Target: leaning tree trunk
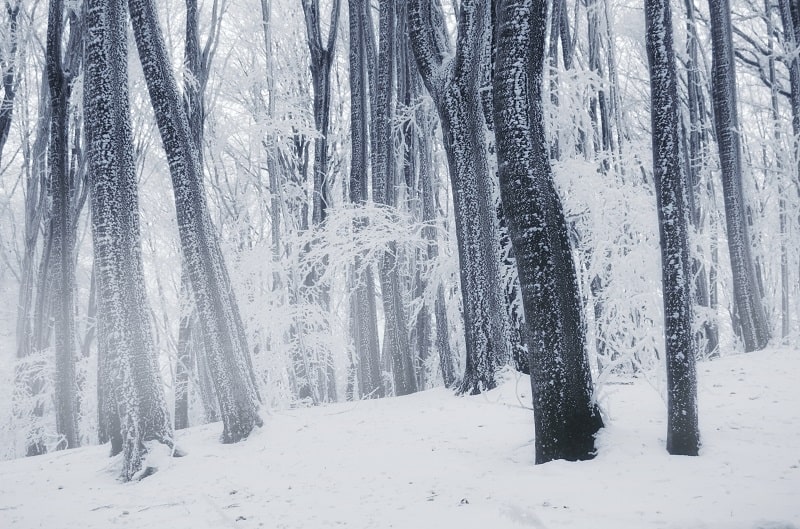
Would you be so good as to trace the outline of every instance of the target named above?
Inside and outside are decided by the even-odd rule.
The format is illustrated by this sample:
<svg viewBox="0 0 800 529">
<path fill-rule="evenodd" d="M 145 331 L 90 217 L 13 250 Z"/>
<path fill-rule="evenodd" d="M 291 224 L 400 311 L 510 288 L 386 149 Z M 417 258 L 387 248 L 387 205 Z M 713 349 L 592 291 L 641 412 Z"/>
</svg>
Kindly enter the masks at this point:
<svg viewBox="0 0 800 529">
<path fill-rule="evenodd" d="M 423 0 L 410 0 L 408 9 L 410 38 L 419 70 L 436 106 L 440 119 L 450 173 L 459 256 L 465 332 L 466 368 L 459 392 L 474 394 L 496 387 L 496 371 L 510 360 L 505 333 L 505 310 L 502 299 L 503 292 L 496 251 L 498 243 L 490 178 L 484 145 L 485 141 L 482 107 L 479 93 L 481 62 L 481 55 L 487 48 L 485 41 L 490 37 L 488 25 L 488 0 L 464 0 L 459 11 L 457 47 L 455 56 L 451 57 L 447 48 L 443 16 L 439 2 Z"/>
<path fill-rule="evenodd" d="M 745 215 L 744 195 L 742 189 L 742 165 L 735 79 L 735 69 L 729 0 L 709 0 L 712 44 L 712 97 L 722 176 L 723 194 L 728 232 L 728 242 L 732 271 L 734 299 L 740 322 L 746 352 L 764 349 L 770 337 L 770 332 L 763 303 L 759 293 L 751 250 L 752 243 Z"/>
<path fill-rule="evenodd" d="M 365 55 L 365 37 L 364 32 L 366 0 L 349 0 L 350 52 L 349 50 L 351 97 L 351 155 L 350 200 L 355 205 L 363 205 L 368 197 L 367 177 L 368 163 L 367 127 L 368 111 L 366 81 L 367 62 Z M 365 266 L 361 259 L 357 258 L 353 268 L 354 278 L 354 290 L 351 294 L 350 304 L 351 320 L 351 333 L 354 345 L 359 393 L 362 398 L 369 396 L 382 397 L 384 388 L 381 377 L 374 281 L 371 269 Z M 357 219 L 353 229 L 360 229 L 366 225 L 367 219 Z"/>
<path fill-rule="evenodd" d="M 259 400 L 256 380 L 240 314 L 216 233 L 212 224 L 203 187 L 203 176 L 198 155 L 168 58 L 153 0 L 129 0 L 129 7 L 138 50 L 159 130 L 169 163 L 175 198 L 182 252 L 189 274 L 205 346 L 223 421 L 222 441 L 228 443 L 237 442 L 247 437 L 254 427 L 263 424 L 258 412 Z"/>
<path fill-rule="evenodd" d="M 536 464 L 558 459 L 581 460 L 594 457 L 594 436 L 603 423 L 593 397 L 580 295 L 568 237 L 567 225 L 553 179 L 544 127 L 542 88 L 547 20 L 547 1 L 504 0 L 499 2 L 497 10 L 497 52 L 494 79 L 494 108 L 501 195 L 517 262 L 526 320 L 529 327 L 530 366 L 536 434 Z"/>
<path fill-rule="evenodd" d="M 105 410 L 110 415 L 106 424 L 111 425 L 112 449 L 124 453 L 122 479 L 131 480 L 140 472 L 147 449 L 145 442 L 156 441 L 173 446 L 173 437 L 151 329 L 145 289 L 141 252 L 137 187 L 134 169 L 133 148 L 128 97 L 126 12 L 123 0 L 89 0 L 86 23 L 84 102 L 91 188 L 92 228 L 97 276 L 99 316 L 99 346 L 103 352 L 102 369 L 108 381 Z"/>
<path fill-rule="evenodd" d="M 681 160 L 679 129 L 679 104 L 669 0 L 645 0 L 646 44 L 650 70 L 653 161 L 660 234 L 664 314 L 665 352 L 667 367 L 668 417 L 667 451 L 674 455 L 697 455 L 699 447 L 695 358 L 696 352 L 692 329 L 692 271 L 689 252 L 688 233 L 689 206 L 687 198 L 688 184 Z"/>
<path fill-rule="evenodd" d="M 52 0 L 49 7 L 46 54 L 47 58 L 47 71 L 51 108 L 50 140 L 49 145 L 49 166 L 52 195 L 51 231 L 53 239 L 52 260 L 55 372 L 54 383 L 57 433 L 62 437 L 58 448 L 73 448 L 79 445 L 77 410 L 76 352 L 75 291 L 75 265 L 74 260 L 75 238 L 71 228 L 73 208 L 72 202 L 73 188 L 68 169 L 69 145 L 69 123 L 68 116 L 73 76 L 76 72 L 65 71 L 62 65 L 63 11 L 63 0 Z M 79 25 L 74 14 L 70 19 L 72 28 L 70 42 L 73 46 L 80 37 Z"/>
</svg>

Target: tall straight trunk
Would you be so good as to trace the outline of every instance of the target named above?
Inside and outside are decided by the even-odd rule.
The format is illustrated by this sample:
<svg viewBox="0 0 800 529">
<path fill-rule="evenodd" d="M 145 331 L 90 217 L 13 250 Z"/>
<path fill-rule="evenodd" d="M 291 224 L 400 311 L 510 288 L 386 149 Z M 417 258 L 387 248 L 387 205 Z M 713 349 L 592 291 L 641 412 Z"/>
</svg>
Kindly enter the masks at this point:
<svg viewBox="0 0 800 529">
<path fill-rule="evenodd" d="M 187 119 L 167 55 L 153 0 L 129 0 L 129 6 L 134 34 L 156 119 L 169 164 L 175 198 L 182 252 L 188 270 L 205 346 L 223 421 L 222 441 L 228 443 L 237 442 L 247 437 L 254 427 L 263 424 L 258 412 L 259 400 L 257 384 L 243 324 L 216 233 L 212 224 L 204 191 L 202 170 Z"/>
<path fill-rule="evenodd" d="M 376 139 L 375 145 L 372 181 L 373 199 L 376 204 L 396 207 L 395 159 L 392 144 L 392 122 L 394 106 L 396 5 L 394 0 L 380 0 L 379 31 L 380 35 L 376 84 L 375 105 L 373 109 L 373 133 Z M 407 325 L 407 321 L 397 264 L 397 244 L 390 244 L 388 249 L 384 252 L 379 270 L 385 319 L 383 356 L 391 359 L 395 395 L 405 395 L 415 392 L 417 387 Z"/>
<path fill-rule="evenodd" d="M 603 423 L 593 399 L 580 295 L 568 237 L 567 225 L 554 183 L 545 133 L 543 110 L 543 76 L 547 22 L 547 2 L 543 0 L 500 0 L 497 10 L 497 52 L 494 79 L 494 109 L 501 194 L 516 258 L 530 339 L 530 365 L 536 435 L 536 464 L 558 459 L 580 460 L 593 458 L 594 453 L 594 436 Z"/>
<path fill-rule="evenodd" d="M 74 307 L 75 277 L 74 261 L 75 241 L 71 228 L 73 207 L 72 203 L 73 187 L 68 169 L 69 147 L 69 125 L 68 114 L 71 94 L 72 72 L 65 72 L 62 66 L 63 10 L 63 0 L 52 0 L 49 7 L 46 54 L 47 58 L 47 71 L 51 108 L 51 117 L 49 151 L 49 166 L 52 195 L 52 211 L 50 219 L 53 242 L 52 269 L 53 279 L 55 374 L 55 400 L 57 433 L 63 438 L 58 444 L 59 448 L 73 448 L 79 446 L 79 437 L 77 425 L 77 384 L 75 370 L 77 338 Z M 71 42 L 75 40 L 77 18 L 73 15 L 70 19 L 72 27 Z"/>
<path fill-rule="evenodd" d="M 697 390 L 694 342 L 692 332 L 692 309 L 691 300 L 692 280 L 688 238 L 688 217 L 687 182 L 680 156 L 678 87 L 673 44 L 671 11 L 668 0 L 645 0 L 646 44 L 649 64 L 651 91 L 651 118 L 654 174 L 660 233 L 667 375 L 668 415 L 667 450 L 672 455 L 697 455 L 700 443 L 697 410 Z"/>
<path fill-rule="evenodd" d="M 780 259 L 780 274 L 781 322 L 781 338 L 785 340 L 789 335 L 791 326 L 790 319 L 790 289 L 789 285 L 788 225 L 787 205 L 785 193 L 786 189 L 783 183 L 778 183 L 779 209 Z M 774 29 L 769 0 L 764 0 L 765 14 L 768 39 L 768 49 L 770 53 L 768 61 L 768 76 L 771 87 L 770 99 L 773 124 L 773 135 L 777 146 L 781 141 L 779 102 L 776 81 L 776 67 L 774 55 Z M 780 172 L 784 169 L 780 157 L 776 161 L 777 168 Z M 791 83 L 791 71 L 792 65 L 790 65 L 790 85 Z"/>
<path fill-rule="evenodd" d="M 495 372 L 509 360 L 502 295 L 503 291 L 497 257 L 498 238 L 496 228 L 494 200 L 491 195 L 492 184 L 486 157 L 482 105 L 479 93 L 482 55 L 487 48 L 485 41 L 491 37 L 488 26 L 489 9 L 488 0 L 465 0 L 459 9 L 457 47 L 454 57 L 448 51 L 440 2 L 410 0 L 408 7 L 410 36 L 419 71 L 435 103 L 441 122 L 444 144 L 449 166 L 459 253 L 461 286 L 464 314 L 466 365 L 460 392 L 474 394 L 496 387 Z"/>
<path fill-rule="evenodd" d="M 36 255 L 37 244 L 48 205 L 48 181 L 46 167 L 46 156 L 49 133 L 50 105 L 47 78 L 44 74 L 41 84 L 39 99 L 35 138 L 28 159 L 26 171 L 24 245 L 18 302 L 16 331 L 17 359 L 24 360 L 36 351 L 36 337 L 39 332 L 35 323 L 39 312 L 38 294 L 34 288 L 39 277 Z M 26 454 L 30 456 L 43 454 L 46 449 L 37 419 L 42 415 L 43 407 L 38 405 L 33 408 L 33 420 L 32 429 L 28 434 Z M 41 377 L 33 377 L 30 370 L 18 370 L 16 384 L 26 388 L 31 397 L 38 398 L 42 388 Z M 49 233 L 49 222 L 44 225 Z M 47 248 L 45 243 L 43 251 Z"/>
<path fill-rule="evenodd" d="M 311 64 L 314 122 L 317 133 L 314 142 L 312 209 L 312 225 L 319 228 L 327 217 L 327 211 L 331 203 L 328 173 L 328 134 L 330 122 L 331 88 L 331 69 L 335 55 L 335 49 L 341 0 L 332 1 L 329 30 L 326 43 L 323 45 L 320 21 L 319 0 L 303 0 L 303 6 Z M 322 384 L 322 398 L 331 402 L 336 400 L 336 389 L 335 372 L 331 355 L 327 351 L 322 354 L 322 361 L 317 363 L 318 372 L 317 377 Z M 305 279 L 306 286 L 316 291 L 316 300 L 323 310 L 328 310 L 330 295 L 328 285 L 317 285 L 320 271 L 315 269 Z M 303 350 L 302 355 L 310 354 Z"/>
<path fill-rule="evenodd" d="M 704 88 L 698 63 L 699 45 L 695 13 L 694 0 L 685 0 L 687 23 L 687 41 L 686 66 L 687 98 L 689 114 L 689 127 L 687 157 L 687 195 L 689 203 L 691 223 L 698 232 L 703 231 L 703 209 L 700 198 L 703 194 L 704 189 L 701 173 L 707 165 L 706 153 L 709 143 L 707 128 L 707 112 Z M 693 258 L 692 263 L 692 274 L 695 279 L 694 299 L 699 306 L 711 309 L 710 288 L 707 268 L 699 258 Z M 705 344 L 705 356 L 711 356 L 719 345 L 718 329 L 715 321 L 705 321 L 700 336 Z"/>
<path fill-rule="evenodd" d="M 369 165 L 367 137 L 368 110 L 366 40 L 365 36 L 367 0 L 349 0 L 350 48 L 349 52 L 351 96 L 351 166 L 349 198 L 354 205 L 364 204 L 368 197 L 368 182 L 367 173 Z M 372 272 L 358 257 L 354 265 L 354 290 L 350 296 L 351 330 L 357 367 L 359 393 L 362 398 L 369 396 L 382 397 L 384 389 L 381 376 L 374 280 Z M 354 229 L 360 229 L 366 225 L 367 219 L 357 219 L 354 224 Z"/>
<path fill-rule="evenodd" d="M 105 376 L 108 390 L 103 407 L 108 415 L 107 426 L 113 449 L 124 452 L 122 477 L 125 481 L 152 471 L 141 468 L 147 451 L 146 442 L 156 441 L 173 446 L 173 437 L 151 329 L 141 255 L 137 184 L 134 171 L 133 148 L 128 97 L 126 12 L 123 0 L 88 0 L 86 24 L 84 102 L 91 188 L 92 228 L 96 267 L 99 314 L 99 347 L 102 352 L 100 369 Z"/>
<path fill-rule="evenodd" d="M 19 31 L 18 20 L 21 0 L 10 1 L 6 0 L 5 9 L 7 17 L 7 32 L 9 43 L 9 48 L 2 59 L 2 73 L 3 96 L 0 105 L 0 163 L 2 163 L 2 154 L 9 135 L 12 122 L 14 104 L 18 80 L 17 75 L 18 29 Z"/>
<path fill-rule="evenodd" d="M 712 44 L 712 96 L 717 139 L 718 143 L 728 235 L 728 243 L 733 280 L 734 300 L 739 317 L 746 352 L 763 349 L 767 344 L 770 334 L 762 299 L 759 294 L 754 262 L 751 253 L 752 242 L 745 215 L 745 201 L 742 189 L 742 154 L 739 129 L 734 57 L 729 0 L 709 0 Z"/>
</svg>

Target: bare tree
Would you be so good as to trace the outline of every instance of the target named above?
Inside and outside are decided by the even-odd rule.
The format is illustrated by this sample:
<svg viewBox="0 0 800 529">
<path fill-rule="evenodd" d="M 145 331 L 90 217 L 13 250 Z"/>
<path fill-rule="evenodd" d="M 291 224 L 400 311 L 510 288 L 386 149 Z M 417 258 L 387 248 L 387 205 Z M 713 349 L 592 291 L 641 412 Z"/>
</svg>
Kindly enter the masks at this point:
<svg viewBox="0 0 800 529">
<path fill-rule="evenodd" d="M 349 0 L 350 51 L 351 121 L 351 152 L 350 201 L 354 204 L 364 204 L 368 197 L 368 115 L 367 68 L 365 35 L 367 0 Z M 381 376 L 374 280 L 372 270 L 357 258 L 353 268 L 353 292 L 350 299 L 351 331 L 355 351 L 354 362 L 357 366 L 358 389 L 362 398 L 368 396 L 383 396 L 383 387 Z M 358 219 L 353 229 L 359 229 L 365 225 L 367 219 Z"/>
<path fill-rule="evenodd" d="M 129 0 L 129 8 L 136 41 L 158 127 L 168 160 L 173 184 L 182 254 L 189 272 L 193 294 L 223 423 L 222 441 L 228 443 L 239 441 L 247 437 L 254 427 L 263 424 L 258 412 L 259 398 L 256 379 L 242 321 L 215 230 L 212 224 L 204 191 L 203 173 L 187 117 L 167 55 L 153 0 Z"/>
</svg>

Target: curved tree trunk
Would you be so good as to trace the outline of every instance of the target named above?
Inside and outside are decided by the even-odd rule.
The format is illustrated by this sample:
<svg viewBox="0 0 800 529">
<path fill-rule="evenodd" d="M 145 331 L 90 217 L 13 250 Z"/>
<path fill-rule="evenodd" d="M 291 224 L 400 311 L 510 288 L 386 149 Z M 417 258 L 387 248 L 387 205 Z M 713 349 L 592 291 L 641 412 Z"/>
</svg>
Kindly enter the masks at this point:
<svg viewBox="0 0 800 529">
<path fill-rule="evenodd" d="M 203 186 L 203 176 L 197 151 L 167 55 L 153 0 L 129 0 L 129 8 L 138 50 L 159 130 L 169 163 L 175 198 L 182 252 L 188 270 L 205 346 L 223 421 L 222 441 L 226 443 L 236 442 L 247 437 L 254 427 L 263 424 L 258 414 L 259 399 L 256 380 L 240 314 L 216 233 L 211 221 Z"/>
<path fill-rule="evenodd" d="M 466 357 L 466 368 L 459 392 L 474 394 L 496 387 L 496 371 L 509 361 L 501 283 L 497 254 L 498 240 L 495 223 L 495 209 L 491 194 L 491 185 L 485 150 L 484 120 L 479 92 L 482 53 L 487 49 L 485 41 L 490 37 L 488 25 L 489 11 L 488 0 L 464 0 L 459 11 L 457 47 L 455 57 L 449 58 L 440 3 L 423 0 L 410 0 L 408 10 L 411 41 L 419 70 L 436 106 L 440 118 L 450 173 L 460 265 L 461 290 L 463 299 Z"/>
<path fill-rule="evenodd" d="M 127 79 L 127 37 L 124 0 L 89 0 L 86 23 L 87 35 L 85 54 L 86 66 L 84 100 L 91 186 L 92 228 L 98 286 L 100 368 L 109 390 L 103 404 L 114 451 L 122 450 L 124 455 L 122 478 L 128 481 L 139 475 L 147 448 L 144 443 L 153 440 L 173 446 L 173 432 L 167 409 L 149 318 L 141 256 L 138 199 L 134 166 Z"/>
<path fill-rule="evenodd" d="M 530 366 L 536 434 L 536 464 L 556 459 L 583 460 L 594 456 L 594 435 L 602 425 L 600 414 L 592 399 L 592 388 L 580 295 L 562 206 L 555 188 L 544 128 L 542 88 L 547 20 L 547 1 L 506 0 L 499 2 L 497 12 L 497 52 L 494 80 L 494 109 L 501 193 L 518 268 L 526 319 L 529 327 Z"/>
</svg>

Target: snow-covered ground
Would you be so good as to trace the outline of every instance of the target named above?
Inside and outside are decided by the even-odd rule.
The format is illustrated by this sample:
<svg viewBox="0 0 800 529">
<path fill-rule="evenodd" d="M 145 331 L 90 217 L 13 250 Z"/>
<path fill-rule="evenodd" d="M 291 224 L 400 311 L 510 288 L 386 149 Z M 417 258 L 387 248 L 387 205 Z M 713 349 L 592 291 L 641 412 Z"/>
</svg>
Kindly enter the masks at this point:
<svg viewBox="0 0 800 529">
<path fill-rule="evenodd" d="M 116 462 L 106 457 L 107 447 L 93 447 L 0 463 L 0 528 L 103 529 L 114 527 L 179 529 L 230 528 L 312 528 L 323 527 L 441 529 L 561 528 L 796 529 L 800 523 L 800 351 L 772 351 L 727 358 L 699 365 L 700 416 L 703 445 L 700 458 L 672 457 L 665 453 L 665 407 L 657 390 L 646 381 L 605 386 L 602 399 L 608 426 L 599 434 L 599 457 L 588 463 L 555 462 L 535 467 L 528 378 L 514 376 L 498 390 L 477 397 L 456 397 L 441 388 L 406 397 L 272 413 L 265 417 L 265 427 L 242 444 L 219 445 L 219 423 L 179 432 L 179 444 L 189 455 L 180 459 L 163 458 L 159 472 L 137 483 L 123 484 L 116 481 Z"/>
</svg>

